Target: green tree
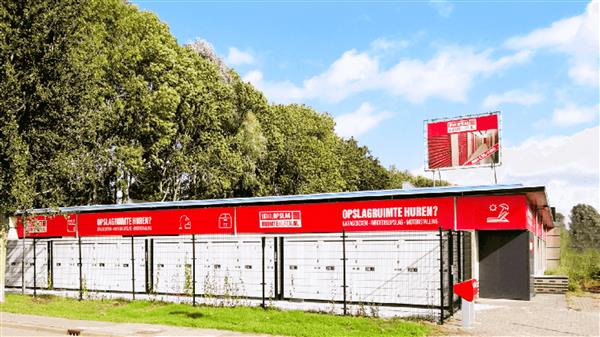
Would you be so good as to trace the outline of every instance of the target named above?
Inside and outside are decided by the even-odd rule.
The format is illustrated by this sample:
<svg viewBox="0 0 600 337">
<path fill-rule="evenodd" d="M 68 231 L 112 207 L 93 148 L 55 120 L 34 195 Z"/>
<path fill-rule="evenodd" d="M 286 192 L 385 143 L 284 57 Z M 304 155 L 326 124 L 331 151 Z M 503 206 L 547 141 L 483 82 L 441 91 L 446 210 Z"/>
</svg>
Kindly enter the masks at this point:
<svg viewBox="0 0 600 337">
<path fill-rule="evenodd" d="M 572 208 L 570 215 L 570 230 L 569 228 L 571 243 L 572 247 L 580 251 L 590 248 L 600 250 L 600 215 L 594 207 L 584 204 L 578 204 Z"/>
<path fill-rule="evenodd" d="M 340 172 L 345 182 L 344 191 L 357 191 L 387 189 L 390 183 L 390 174 L 381 164 L 378 159 L 374 157 L 366 146 L 359 146 L 357 141 L 353 138 L 348 139 L 340 139 L 338 147 L 337 154 L 341 160 Z"/>
</svg>

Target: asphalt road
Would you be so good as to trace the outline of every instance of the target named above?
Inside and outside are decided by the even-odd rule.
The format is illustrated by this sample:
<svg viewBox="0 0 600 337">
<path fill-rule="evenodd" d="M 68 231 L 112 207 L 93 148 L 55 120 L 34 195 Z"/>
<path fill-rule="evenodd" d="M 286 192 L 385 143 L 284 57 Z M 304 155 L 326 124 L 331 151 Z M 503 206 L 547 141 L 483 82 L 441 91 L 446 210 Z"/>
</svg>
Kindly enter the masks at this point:
<svg viewBox="0 0 600 337">
<path fill-rule="evenodd" d="M 0 336 L 5 337 L 20 336 L 18 337 L 33 336 L 41 336 L 39 337 L 46 336 L 68 336 L 66 331 L 61 333 L 47 330 L 42 330 L 34 328 L 14 325 L 8 326 L 2 324 L 0 328 Z"/>
</svg>

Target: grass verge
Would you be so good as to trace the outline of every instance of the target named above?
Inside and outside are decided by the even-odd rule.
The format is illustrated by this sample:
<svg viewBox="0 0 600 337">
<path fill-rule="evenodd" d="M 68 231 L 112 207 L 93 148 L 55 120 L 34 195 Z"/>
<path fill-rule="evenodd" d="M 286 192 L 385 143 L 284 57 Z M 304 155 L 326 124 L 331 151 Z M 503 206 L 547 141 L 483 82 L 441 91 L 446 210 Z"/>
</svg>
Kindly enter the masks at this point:
<svg viewBox="0 0 600 337">
<path fill-rule="evenodd" d="M 571 247 L 569 233 L 563 228 L 561 232 L 561 245 L 560 266 L 555 269 L 546 271 L 546 274 L 553 275 L 565 275 L 569 276 L 569 291 L 576 293 L 580 293 L 584 291 L 589 291 L 600 292 L 600 250 L 591 248 L 579 252 Z"/>
<path fill-rule="evenodd" d="M 97 300 L 80 301 L 73 299 L 46 295 L 35 297 L 12 294 L 7 294 L 5 303 L 1 304 L 0 311 L 15 313 L 39 315 L 85 320 L 98 320 L 114 322 L 143 323 L 158 324 L 187 327 L 218 329 L 245 332 L 292 336 L 411 336 L 426 336 L 432 332 L 433 328 L 424 323 L 393 319 L 339 316 L 298 311 L 264 310 L 260 308 L 242 307 L 231 308 L 202 306 L 193 307 L 189 305 L 147 301 Z"/>
</svg>

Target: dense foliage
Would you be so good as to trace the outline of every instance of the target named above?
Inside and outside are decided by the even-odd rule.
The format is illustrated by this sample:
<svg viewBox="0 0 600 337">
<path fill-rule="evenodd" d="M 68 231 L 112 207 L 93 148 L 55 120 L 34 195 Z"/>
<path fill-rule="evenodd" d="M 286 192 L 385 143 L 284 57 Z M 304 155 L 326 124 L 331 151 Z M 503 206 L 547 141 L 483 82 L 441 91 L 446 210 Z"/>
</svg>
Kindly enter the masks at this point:
<svg viewBox="0 0 600 337">
<path fill-rule="evenodd" d="M 166 26 L 155 16 L 121 0 L 63 0 L 54 2 L 40 1 L 5 0 L 0 6 L 0 214 L 6 214 L 20 208 L 74 205 L 117 202 L 121 199 L 170 200 L 365 190 L 400 187 L 405 180 L 416 186 L 431 185 L 431 180 L 394 169 L 386 170 L 366 147 L 359 146 L 354 139 L 343 139 L 334 134 L 334 120 L 329 116 L 302 105 L 270 105 L 263 95 L 222 63 L 206 43 L 199 41 L 186 46 L 179 45 Z"/>
<path fill-rule="evenodd" d="M 600 215 L 596 209 L 592 206 L 584 204 L 578 204 L 572 208 L 570 216 L 570 228 L 571 246 L 575 249 L 581 251 L 590 248 L 600 251 Z"/>
<path fill-rule="evenodd" d="M 597 211 L 593 206 L 582 204 L 578 204 L 571 209 L 570 218 L 570 225 L 568 229 L 564 227 L 564 216 L 558 212 L 555 219 L 561 228 L 560 247 L 560 266 L 555 270 L 548 270 L 549 274 L 569 275 L 569 290 L 574 291 L 600 289 L 600 216 Z"/>
<path fill-rule="evenodd" d="M 588 248 L 583 250 L 578 250 L 574 249 L 572 244 L 573 240 L 568 230 L 561 229 L 560 264 L 558 268 L 554 270 L 549 270 L 548 274 L 568 275 L 569 279 L 569 291 L 593 290 L 595 287 L 596 291 L 600 288 L 600 250 L 592 248 Z"/>
</svg>

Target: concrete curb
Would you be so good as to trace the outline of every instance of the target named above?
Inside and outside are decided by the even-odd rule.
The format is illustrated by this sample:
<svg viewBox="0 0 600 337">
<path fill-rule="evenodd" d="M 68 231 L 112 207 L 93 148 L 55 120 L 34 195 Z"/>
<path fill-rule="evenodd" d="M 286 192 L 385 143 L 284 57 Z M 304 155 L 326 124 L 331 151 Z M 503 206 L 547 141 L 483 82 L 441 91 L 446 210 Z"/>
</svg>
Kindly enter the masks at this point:
<svg viewBox="0 0 600 337">
<path fill-rule="evenodd" d="M 44 331 L 56 333 L 63 333 L 68 336 L 68 330 L 72 329 L 76 329 L 81 331 L 80 336 L 94 336 L 117 337 L 127 336 L 125 335 L 116 335 L 112 333 L 99 331 L 93 331 L 89 328 L 73 327 L 65 328 L 67 327 L 49 326 L 45 326 L 27 323 L 17 322 L 8 322 L 4 320 L 1 322 L 3 326 L 19 329 L 17 328 L 22 328 L 34 331 Z"/>
</svg>

